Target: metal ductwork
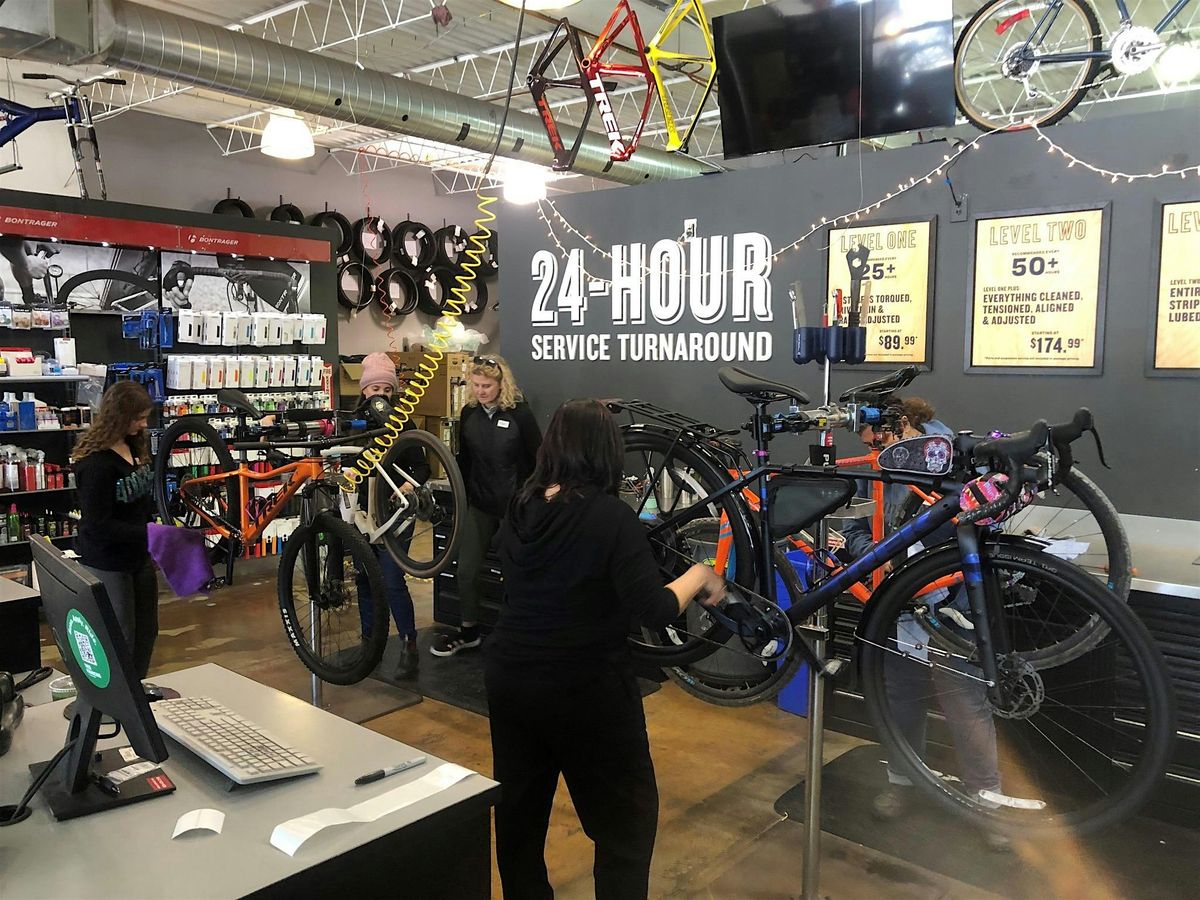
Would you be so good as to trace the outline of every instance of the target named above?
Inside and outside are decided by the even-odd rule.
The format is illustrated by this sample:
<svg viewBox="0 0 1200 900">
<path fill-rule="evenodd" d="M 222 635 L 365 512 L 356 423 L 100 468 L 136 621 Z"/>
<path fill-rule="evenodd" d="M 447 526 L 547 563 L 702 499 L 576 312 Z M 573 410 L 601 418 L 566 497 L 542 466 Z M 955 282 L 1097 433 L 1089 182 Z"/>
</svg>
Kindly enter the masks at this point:
<svg viewBox="0 0 1200 900">
<path fill-rule="evenodd" d="M 478 152 L 492 151 L 503 110 L 497 105 L 272 42 L 217 26 L 121 0 L 5 0 L 0 7 L 0 54 L 14 58 L 26 57 L 64 64 L 96 63 L 161 77 L 302 112 L 427 139 Z M 598 134 L 585 136 L 573 171 L 629 185 L 693 177 L 713 168 L 686 156 L 641 148 L 628 163 L 611 163 L 609 143 Z M 510 110 L 499 155 L 545 165 L 553 158 L 540 118 Z M 562 128 L 568 146 L 574 139 L 575 128 Z"/>
</svg>

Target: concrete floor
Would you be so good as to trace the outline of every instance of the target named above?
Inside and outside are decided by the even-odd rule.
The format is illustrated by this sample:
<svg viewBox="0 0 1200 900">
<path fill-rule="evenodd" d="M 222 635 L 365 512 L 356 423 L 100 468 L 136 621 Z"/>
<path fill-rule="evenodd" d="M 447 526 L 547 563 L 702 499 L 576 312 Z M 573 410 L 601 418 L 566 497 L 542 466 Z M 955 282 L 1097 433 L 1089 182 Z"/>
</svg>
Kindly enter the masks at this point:
<svg viewBox="0 0 1200 900">
<path fill-rule="evenodd" d="M 776 799 L 800 780 L 805 763 L 804 721 L 768 704 L 742 709 L 726 709 L 699 702 L 670 683 L 644 701 L 660 793 L 660 819 L 650 893 L 655 898 L 799 898 L 804 826 L 779 817 L 772 808 Z M 206 599 L 163 598 L 152 676 L 209 661 L 307 699 L 307 678 L 284 636 L 276 603 L 273 559 L 240 563 L 237 584 Z M 377 716 L 374 711 L 395 707 L 396 690 L 370 679 L 359 686 L 334 689 L 325 695 L 339 715 L 363 721 L 365 726 L 487 775 L 491 772 L 488 719 L 433 700 Z M 998 896 L 826 833 L 820 891 L 826 898 L 985 898 Z M 592 897 L 591 843 L 583 833 L 564 788 L 560 784 L 547 841 L 547 867 L 559 898 Z M 1048 876 L 1034 879 L 1037 890 L 1011 895 L 1034 897 L 1111 897 L 1097 865 L 1064 847 L 1051 858 L 1028 857 L 1029 864 Z M 432 624 L 432 583 L 412 583 L 419 628 Z M 859 744 L 856 739 L 830 732 L 825 739 L 827 761 Z M 54 666 L 58 652 L 47 634 L 43 644 L 44 663 Z M 500 896 L 499 880 L 493 871 L 494 896 Z"/>
</svg>

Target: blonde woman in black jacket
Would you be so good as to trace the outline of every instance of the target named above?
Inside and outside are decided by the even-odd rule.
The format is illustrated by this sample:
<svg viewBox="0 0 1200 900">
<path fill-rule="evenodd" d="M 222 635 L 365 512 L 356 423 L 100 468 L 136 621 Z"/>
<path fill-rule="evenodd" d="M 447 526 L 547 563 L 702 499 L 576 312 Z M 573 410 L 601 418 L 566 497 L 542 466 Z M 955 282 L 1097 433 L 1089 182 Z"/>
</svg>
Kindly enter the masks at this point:
<svg viewBox="0 0 1200 900">
<path fill-rule="evenodd" d="M 533 471 L 541 438 L 541 431 L 533 414 L 525 402 L 506 361 L 498 355 L 474 356 L 469 374 L 472 397 L 462 412 L 457 460 L 466 484 L 468 504 L 463 540 L 458 559 L 457 578 L 462 624 L 457 633 L 439 635 L 430 651 L 437 656 L 446 657 L 480 647 L 479 629 L 480 591 L 478 579 L 485 558 L 512 497 Z"/>
</svg>

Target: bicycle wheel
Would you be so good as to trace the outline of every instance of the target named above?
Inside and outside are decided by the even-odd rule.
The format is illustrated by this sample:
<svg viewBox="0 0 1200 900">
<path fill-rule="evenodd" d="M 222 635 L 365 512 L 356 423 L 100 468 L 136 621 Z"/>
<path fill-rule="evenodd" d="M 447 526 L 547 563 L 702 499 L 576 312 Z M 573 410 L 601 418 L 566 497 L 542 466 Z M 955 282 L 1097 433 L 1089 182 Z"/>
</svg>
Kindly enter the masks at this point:
<svg viewBox="0 0 1200 900">
<path fill-rule="evenodd" d="M 278 582 L 278 600 L 286 634 L 302 664 L 324 681 L 344 686 L 363 680 L 381 661 L 388 634 L 388 614 L 382 571 L 374 552 L 355 527 L 324 511 L 296 529 L 288 539 L 280 559 Z"/>
<path fill-rule="evenodd" d="M 224 472 L 235 472 L 238 468 L 224 438 L 204 419 L 197 417 L 183 417 L 171 424 L 162 435 L 155 458 L 153 491 L 158 512 L 164 523 L 196 528 L 209 528 L 222 519 L 237 528 L 241 524 L 238 509 L 239 483 L 237 477 L 194 483 L 181 490 L 184 481 Z"/>
<path fill-rule="evenodd" d="M 464 481 L 452 452 L 440 439 L 425 430 L 406 430 L 397 438 L 372 475 L 375 521 L 372 525 L 373 533 L 386 524 L 391 523 L 381 537 L 386 548 L 398 565 L 408 574 L 418 578 L 431 578 L 447 568 L 456 555 L 462 536 L 462 525 L 467 504 Z M 411 471 L 410 458 L 417 453 L 423 455 L 435 476 L 424 484 L 419 484 Z M 435 537 L 434 532 L 440 526 L 450 531 L 445 541 Z M 445 488 L 435 487 L 439 471 L 444 479 Z M 413 490 L 397 493 L 405 484 Z"/>
<path fill-rule="evenodd" d="M 1003 523 L 1004 531 L 1016 537 L 1030 538 L 1046 547 L 1048 553 L 1068 559 L 1106 585 L 1121 601 L 1127 601 L 1133 572 L 1129 541 L 1118 513 L 1099 487 L 1074 465 L 1054 491 L 1042 494 L 1038 503 L 1028 506 Z M 1062 635 L 1060 640 L 1029 652 L 1026 660 L 1036 667 L 1061 665 L 1086 653 L 1103 640 L 1107 632 L 1103 621 L 1098 616 L 1079 623 L 1075 632 Z M 942 647 L 957 653 L 967 653 L 968 643 L 957 636 L 953 626 L 943 627 L 934 609 L 922 618 L 927 630 L 936 635 Z"/>
<path fill-rule="evenodd" d="M 716 465 L 684 442 L 676 442 L 674 436 L 634 426 L 622 429 L 625 448 L 623 473 L 617 495 L 634 509 L 648 528 L 665 523 L 688 512 L 730 480 Z M 729 581 L 745 586 L 753 584 L 753 547 L 748 516 L 740 499 L 731 494 L 706 505 L 705 516 L 677 528 L 668 527 L 652 538 L 652 546 L 666 582 L 675 579 L 696 562 L 715 562 L 718 534 L 723 519 L 729 523 L 732 552 L 722 575 Z M 685 665 L 716 652 L 732 635 L 699 607 L 684 613 L 676 623 L 662 630 L 645 629 L 629 637 L 634 657 L 661 666 Z"/>
<path fill-rule="evenodd" d="M 963 589 L 925 591 L 935 580 L 961 571 L 959 547 L 949 544 L 903 567 L 872 603 L 857 636 L 863 688 L 868 707 L 891 767 L 944 807 L 970 817 L 987 829 L 1030 836 L 1055 827 L 1089 831 L 1105 827 L 1133 813 L 1148 797 L 1165 770 L 1174 735 L 1173 702 L 1163 660 L 1144 626 L 1124 603 L 1078 567 L 1010 540 L 987 540 L 981 554 L 991 633 L 1010 649 L 996 655 L 1001 697 L 997 703 L 987 697 L 977 642 L 966 655 L 941 651 L 917 622 L 916 613 L 930 604 L 957 606 L 960 635 L 978 633 Z M 1037 669 L 1028 662 L 1027 653 L 1060 639 L 1094 616 L 1105 622 L 1105 638 L 1085 654 L 1061 666 Z"/>
<path fill-rule="evenodd" d="M 798 671 L 802 660 L 794 642 L 788 654 L 779 660 L 766 661 L 759 658 L 736 637 L 732 637 L 707 656 L 690 664 L 671 666 L 665 669 L 667 675 L 686 692 L 711 704 L 728 707 L 744 707 L 772 699 L 788 684 Z M 774 552 L 775 566 L 794 605 L 804 592 L 795 570 L 782 552 L 776 548 Z M 684 614 L 707 615 L 701 605 L 692 603 Z M 738 586 L 729 586 L 730 593 L 737 593 Z"/>
<path fill-rule="evenodd" d="M 956 43 L 954 68 L 956 100 L 965 117 L 982 130 L 1024 128 L 1031 122 L 1044 127 L 1060 121 L 1076 107 L 1095 79 L 1101 64 L 1099 57 L 1071 63 L 1039 60 L 1044 55 L 1100 51 L 1100 26 L 1092 7 L 1084 0 L 1061 0 L 1056 11 L 1051 4 L 1034 4 L 1026 0 L 994 0 L 983 5 L 969 20 Z"/>
</svg>

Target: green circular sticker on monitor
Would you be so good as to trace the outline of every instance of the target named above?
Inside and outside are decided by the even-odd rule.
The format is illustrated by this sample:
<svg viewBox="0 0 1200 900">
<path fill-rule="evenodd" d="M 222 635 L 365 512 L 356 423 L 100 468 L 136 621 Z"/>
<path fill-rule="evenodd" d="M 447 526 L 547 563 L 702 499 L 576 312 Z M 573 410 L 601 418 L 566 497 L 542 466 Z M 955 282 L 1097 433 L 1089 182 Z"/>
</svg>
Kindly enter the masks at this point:
<svg viewBox="0 0 1200 900">
<path fill-rule="evenodd" d="M 82 613 L 75 609 L 70 609 L 66 618 L 66 626 L 67 636 L 73 655 L 89 681 L 98 688 L 106 688 L 110 681 L 110 667 L 103 647 L 95 631 Z"/>
</svg>

